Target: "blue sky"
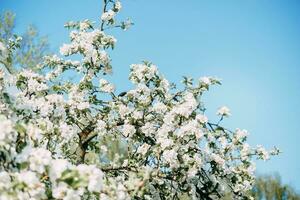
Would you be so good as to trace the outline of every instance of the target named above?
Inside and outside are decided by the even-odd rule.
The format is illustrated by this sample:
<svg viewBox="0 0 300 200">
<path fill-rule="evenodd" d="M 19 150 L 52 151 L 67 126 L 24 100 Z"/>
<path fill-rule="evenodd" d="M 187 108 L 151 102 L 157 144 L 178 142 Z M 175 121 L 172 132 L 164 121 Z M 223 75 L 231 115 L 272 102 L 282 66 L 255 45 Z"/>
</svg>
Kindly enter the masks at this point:
<svg viewBox="0 0 300 200">
<path fill-rule="evenodd" d="M 259 173 L 268 173 L 279 172 L 284 182 L 293 185 L 300 192 L 300 135 L 299 131 L 300 97 L 300 1 L 296 0 L 201 0 L 190 0 L 186 1 L 178 0 L 125 0 L 120 18 L 130 17 L 135 24 L 129 31 L 114 30 L 112 33 L 118 40 L 116 48 L 111 54 L 114 72 L 112 79 L 120 91 L 131 87 L 127 79 L 130 64 L 148 60 L 157 65 L 162 73 L 172 82 L 178 83 L 184 74 L 196 78 L 203 76 L 216 76 L 222 79 L 223 85 L 212 89 L 205 96 L 209 116 L 213 119 L 218 106 L 226 105 L 232 109 L 232 116 L 224 124 L 233 129 L 238 127 L 247 129 L 251 133 L 249 143 L 254 144 L 262 144 L 267 147 L 278 146 L 284 153 L 268 162 L 258 162 L 257 168 Z M 66 21 L 85 19 L 99 20 L 101 5 L 101 0 L 51 0 L 46 1 L 28 0 L 0 0 L 0 11 L 11 10 L 17 13 L 17 32 L 22 32 L 28 24 L 35 24 L 43 35 L 48 35 L 52 50 L 57 52 L 59 45 L 68 40 L 67 31 L 62 27 Z"/>
</svg>

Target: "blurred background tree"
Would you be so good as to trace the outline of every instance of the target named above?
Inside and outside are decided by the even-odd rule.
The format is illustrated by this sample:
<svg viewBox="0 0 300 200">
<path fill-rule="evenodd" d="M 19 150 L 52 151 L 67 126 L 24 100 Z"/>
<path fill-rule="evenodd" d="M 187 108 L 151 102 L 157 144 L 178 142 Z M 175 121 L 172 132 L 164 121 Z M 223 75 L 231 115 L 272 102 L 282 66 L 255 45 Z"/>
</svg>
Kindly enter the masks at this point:
<svg viewBox="0 0 300 200">
<path fill-rule="evenodd" d="M 261 200 L 265 199 L 266 200 L 300 200 L 300 196 L 291 186 L 284 184 L 281 183 L 281 179 L 279 175 L 277 174 L 273 175 L 261 176 L 257 178 L 255 186 L 251 192 L 253 195 L 255 199 Z"/>
<path fill-rule="evenodd" d="M 282 184 L 281 180 L 280 175 L 276 174 L 274 175 L 270 175 L 258 176 L 256 180 L 256 182 L 253 188 L 250 192 L 252 196 L 253 196 L 255 200 L 300 200 L 300 194 L 297 193 L 293 187 L 286 184 Z M 223 200 L 232 200 L 232 197 L 229 195 L 225 197 L 224 196 Z"/>
<path fill-rule="evenodd" d="M 29 68 L 36 71 L 37 70 L 38 63 L 40 63 L 45 55 L 49 54 L 49 47 L 48 40 L 46 36 L 40 36 L 38 30 L 33 25 L 29 25 L 25 33 L 21 34 L 22 38 L 20 44 L 20 48 L 15 51 L 9 66 L 6 66 L 6 68 L 10 68 L 9 71 L 17 70 L 21 68 Z M 6 11 L 0 14 L 0 41 L 6 45 L 10 39 L 15 37 L 14 31 L 16 24 L 16 15 L 10 11 Z"/>
</svg>

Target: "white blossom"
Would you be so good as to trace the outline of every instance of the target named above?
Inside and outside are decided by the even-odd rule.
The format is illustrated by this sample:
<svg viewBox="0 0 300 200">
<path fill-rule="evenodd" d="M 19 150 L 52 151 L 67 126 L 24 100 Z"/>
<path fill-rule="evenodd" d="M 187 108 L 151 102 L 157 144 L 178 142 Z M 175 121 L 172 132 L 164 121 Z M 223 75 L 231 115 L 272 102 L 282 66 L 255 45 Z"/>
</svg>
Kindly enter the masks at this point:
<svg viewBox="0 0 300 200">
<path fill-rule="evenodd" d="M 103 21 L 108 21 L 113 19 L 115 15 L 115 12 L 112 10 L 108 10 L 108 11 L 102 14 L 101 19 Z"/>
<path fill-rule="evenodd" d="M 223 116 L 230 116 L 231 114 L 229 108 L 225 106 L 222 106 L 222 107 L 218 109 L 217 114 Z"/>
<path fill-rule="evenodd" d="M 178 166 L 177 155 L 178 155 L 176 151 L 173 149 L 169 150 L 165 150 L 163 153 L 162 157 L 166 162 L 170 164 L 171 167 L 176 167 Z"/>
<path fill-rule="evenodd" d="M 134 126 L 133 126 L 129 124 L 125 124 L 124 126 L 123 124 L 122 134 L 126 137 L 131 137 L 135 132 L 136 131 Z"/>
<path fill-rule="evenodd" d="M 257 152 L 260 157 L 264 160 L 268 160 L 270 158 L 269 154 L 265 149 L 265 148 L 260 145 L 258 145 L 256 149 Z"/>
<path fill-rule="evenodd" d="M 55 181 L 57 179 L 61 177 L 62 173 L 66 170 L 71 166 L 69 162 L 68 164 L 68 161 L 63 159 L 53 159 L 55 160 L 51 160 L 50 171 L 50 177 L 52 180 L 50 181 Z"/>
<path fill-rule="evenodd" d="M 60 182 L 62 183 L 59 183 L 55 188 L 54 186 L 52 194 L 54 198 L 59 199 L 65 199 L 66 193 L 67 195 L 68 188 L 66 183 Z"/>
<path fill-rule="evenodd" d="M 200 82 L 204 84 L 205 85 L 209 85 L 207 86 L 211 85 L 211 82 L 210 77 L 202 77 L 201 79 L 200 77 Z"/>
<path fill-rule="evenodd" d="M 137 150 L 137 153 L 139 153 L 143 155 L 145 155 L 150 147 L 150 145 L 146 143 L 144 143 L 144 144 L 140 146 Z"/>
<path fill-rule="evenodd" d="M 1 119 L 0 122 L 0 146 L 5 146 L 11 142 L 12 142 L 16 139 L 16 135 L 13 130 L 13 122 L 10 120 L 5 119 Z"/>
<path fill-rule="evenodd" d="M 107 93 L 111 93 L 114 92 L 115 89 L 113 85 L 108 82 L 108 81 L 104 79 L 100 79 L 99 84 L 100 82 L 100 90 Z"/>
<path fill-rule="evenodd" d="M 114 5 L 114 8 L 118 11 L 120 11 L 122 7 L 121 2 L 120 1 L 116 1 Z"/>
<path fill-rule="evenodd" d="M 204 115 L 199 114 L 199 115 L 196 116 L 196 118 L 200 123 L 204 124 L 208 122 L 208 118 Z"/>
<path fill-rule="evenodd" d="M 73 50 L 71 49 L 73 49 L 72 45 L 68 44 L 63 44 L 62 48 L 61 46 L 60 49 L 60 54 L 66 56 L 71 55 L 71 54 Z"/>
</svg>

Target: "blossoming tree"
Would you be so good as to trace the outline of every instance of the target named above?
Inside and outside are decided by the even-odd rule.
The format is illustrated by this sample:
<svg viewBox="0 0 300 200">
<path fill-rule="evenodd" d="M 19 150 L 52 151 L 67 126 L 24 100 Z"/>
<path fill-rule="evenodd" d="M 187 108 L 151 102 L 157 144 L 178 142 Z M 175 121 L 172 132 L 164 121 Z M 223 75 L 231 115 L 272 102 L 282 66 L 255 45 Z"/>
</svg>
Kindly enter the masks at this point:
<svg viewBox="0 0 300 200">
<path fill-rule="evenodd" d="M 276 148 L 268 152 L 262 146 L 252 147 L 246 143 L 247 131 L 239 129 L 231 131 L 221 126 L 221 121 L 231 115 L 228 107 L 221 107 L 217 112 L 221 120 L 215 124 L 206 117 L 202 96 L 213 85 L 220 84 L 219 80 L 211 77 L 204 77 L 196 81 L 186 77 L 183 81 L 184 89 L 180 90 L 168 82 L 158 71 L 156 66 L 149 62 L 131 65 L 129 79 L 134 85 L 133 89 L 116 95 L 115 86 L 104 78 L 112 69 L 109 49 L 114 48 L 116 41 L 114 37 L 105 33 L 106 29 L 116 27 L 127 29 L 131 22 L 127 21 L 118 23 L 115 16 L 121 10 L 121 2 L 111 0 L 103 0 L 103 12 L 99 25 L 88 20 L 66 23 L 66 28 L 70 29 L 70 43 L 63 45 L 60 50 L 61 56 L 48 56 L 37 66 L 41 69 L 39 73 L 24 69 L 12 75 L 3 67 L 0 75 L 0 199 L 6 200 L 19 199 L 73 199 L 205 199 L 219 199 L 230 190 L 235 199 L 249 199 L 247 192 L 253 185 L 255 168 L 253 157 L 265 160 L 279 152 Z M 4 67 L 11 59 L 14 51 L 18 48 L 21 38 L 17 37 L 0 42 L 0 60 Z M 110 146 L 104 143 L 105 140 L 118 140 L 125 151 L 110 157 Z M 66 80 L 65 75 L 71 73 L 80 79 Z"/>
</svg>

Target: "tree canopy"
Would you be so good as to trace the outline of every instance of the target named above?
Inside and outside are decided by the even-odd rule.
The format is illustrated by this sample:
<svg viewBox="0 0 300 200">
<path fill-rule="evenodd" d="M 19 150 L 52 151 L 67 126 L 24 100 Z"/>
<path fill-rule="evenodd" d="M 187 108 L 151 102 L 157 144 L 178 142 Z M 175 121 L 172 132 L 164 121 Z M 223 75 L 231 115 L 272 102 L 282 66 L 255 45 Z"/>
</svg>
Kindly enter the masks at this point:
<svg viewBox="0 0 300 200">
<path fill-rule="evenodd" d="M 25 59 L 21 62 L 15 63 L 14 56 L 22 46 L 22 38 L 16 35 L 4 36 L 0 44 L 0 61 L 8 70 L 0 70 L 0 199 L 121 199 L 222 199 L 229 191 L 234 199 L 254 199 L 249 192 L 255 182 L 255 166 L 254 159 L 268 160 L 271 155 L 276 155 L 280 152 L 276 147 L 268 152 L 261 144 L 253 147 L 247 143 L 248 132 L 242 129 L 230 130 L 222 126 L 222 122 L 231 115 L 229 107 L 221 106 L 216 113 L 220 119 L 216 122 L 209 120 L 205 113 L 206 108 L 201 96 L 211 87 L 222 84 L 216 77 L 202 77 L 196 80 L 186 77 L 182 80 L 182 90 L 171 83 L 161 74 L 153 63 L 145 61 L 139 64 L 131 64 L 130 69 L 129 80 L 133 87 L 129 91 L 117 93 L 114 85 L 107 80 L 113 69 L 109 53 L 116 45 L 116 38 L 106 33 L 107 29 L 115 28 L 128 29 L 132 22 L 127 20 L 119 22 L 117 15 L 122 7 L 120 1 L 103 0 L 103 12 L 98 23 L 87 20 L 66 23 L 65 27 L 70 30 L 70 41 L 61 46 L 59 55 L 48 55 L 39 60 L 33 50 L 32 62 Z M 121 154 L 111 154 L 111 147 L 107 140 L 118 140 L 123 149 Z M 30 48 L 24 47 L 22 56 L 30 55 Z M 72 74 L 76 79 L 66 80 L 66 74 Z"/>
</svg>

